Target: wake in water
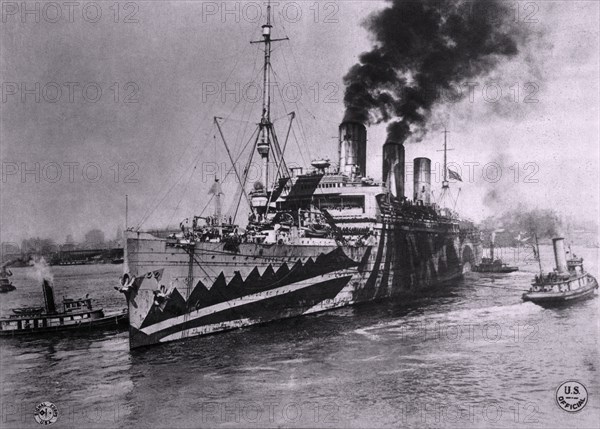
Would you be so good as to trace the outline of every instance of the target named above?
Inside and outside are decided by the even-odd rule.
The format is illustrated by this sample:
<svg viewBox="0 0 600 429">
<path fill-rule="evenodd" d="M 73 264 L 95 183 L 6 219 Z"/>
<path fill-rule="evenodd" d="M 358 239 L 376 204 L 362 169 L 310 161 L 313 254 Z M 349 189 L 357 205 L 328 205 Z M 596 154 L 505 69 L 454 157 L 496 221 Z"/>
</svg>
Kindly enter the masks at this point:
<svg viewBox="0 0 600 429">
<path fill-rule="evenodd" d="M 480 308 L 455 310 L 426 314 L 404 316 L 394 320 L 379 323 L 366 327 L 357 329 L 353 332 L 373 340 L 381 340 L 381 335 L 390 334 L 399 334 L 403 336 L 419 336 L 442 329 L 447 330 L 452 328 L 460 330 L 464 327 L 483 326 L 487 324 L 498 324 L 498 321 L 507 322 L 543 314 L 543 308 L 529 302 L 500 306 L 493 306 Z"/>
</svg>

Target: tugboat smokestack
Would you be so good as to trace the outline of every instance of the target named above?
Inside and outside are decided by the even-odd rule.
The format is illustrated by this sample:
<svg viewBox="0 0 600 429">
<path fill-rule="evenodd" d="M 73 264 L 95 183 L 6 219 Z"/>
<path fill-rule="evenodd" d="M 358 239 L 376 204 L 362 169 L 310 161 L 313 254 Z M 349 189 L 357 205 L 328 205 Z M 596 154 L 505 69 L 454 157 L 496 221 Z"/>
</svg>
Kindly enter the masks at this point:
<svg viewBox="0 0 600 429">
<path fill-rule="evenodd" d="M 553 245 L 557 272 L 561 274 L 568 272 L 565 250 L 564 245 L 564 238 L 560 237 L 556 237 L 558 238 L 553 238 Z"/>
<path fill-rule="evenodd" d="M 49 280 L 43 278 L 43 292 L 46 310 L 47 314 L 56 313 L 56 308 L 54 298 L 53 289 L 52 285 Z"/>
</svg>

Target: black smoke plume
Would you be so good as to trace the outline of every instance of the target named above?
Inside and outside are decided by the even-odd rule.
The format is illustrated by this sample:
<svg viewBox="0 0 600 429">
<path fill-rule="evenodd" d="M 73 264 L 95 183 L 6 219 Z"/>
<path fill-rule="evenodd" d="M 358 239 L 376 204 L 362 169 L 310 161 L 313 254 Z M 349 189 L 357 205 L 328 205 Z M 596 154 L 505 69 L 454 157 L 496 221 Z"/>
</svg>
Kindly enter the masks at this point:
<svg viewBox="0 0 600 429">
<path fill-rule="evenodd" d="M 344 78 L 346 88 L 344 100 L 346 108 L 344 120 L 353 121 L 369 124 L 392 121 L 388 127 L 388 138 L 403 141 L 413 132 L 423 133 L 432 108 L 440 99 L 442 91 L 456 91 L 457 86 L 464 85 L 470 79 L 488 72 L 499 62 L 518 53 L 518 32 L 514 23 L 514 5 L 500 0 L 475 0 L 469 1 L 453 0 L 388 0 L 392 5 L 370 16 L 363 24 L 374 37 L 374 49 L 359 55 L 359 63 L 351 68 Z"/>
</svg>

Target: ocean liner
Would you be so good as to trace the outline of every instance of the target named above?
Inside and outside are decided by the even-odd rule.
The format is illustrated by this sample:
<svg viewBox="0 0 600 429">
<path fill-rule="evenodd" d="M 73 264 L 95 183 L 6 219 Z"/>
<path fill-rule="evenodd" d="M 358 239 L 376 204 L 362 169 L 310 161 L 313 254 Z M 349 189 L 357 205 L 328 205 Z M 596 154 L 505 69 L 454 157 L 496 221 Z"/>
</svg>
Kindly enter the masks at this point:
<svg viewBox="0 0 600 429">
<path fill-rule="evenodd" d="M 181 224 L 181 232 L 166 236 L 135 230 L 126 230 L 124 274 L 116 288 L 125 294 L 128 303 L 130 348 L 135 348 L 368 302 L 422 294 L 425 289 L 457 278 L 482 258 L 479 233 L 470 222 L 460 220 L 454 210 L 442 204 L 443 197 L 450 192 L 445 162 L 441 196 L 434 203 L 431 187 L 431 161 L 427 158 L 414 158 L 414 191 L 411 199 L 405 196 L 405 153 L 402 141 L 387 141 L 383 147 L 382 181 L 378 183 L 366 174 L 367 132 L 363 123 L 344 121 L 339 127 L 338 166 L 332 166 L 328 160 L 314 160 L 309 170 L 287 167 L 285 153 L 294 116 L 292 112 L 286 138 L 280 145 L 271 118 L 271 44 L 279 39 L 272 39 L 271 11 L 268 6 L 267 21 L 262 27 L 262 40 L 256 42 L 264 45 L 262 115 L 251 140 L 255 143 L 248 164 L 255 152 L 261 157 L 261 180 L 247 186 L 248 168 L 238 171 L 217 117 L 215 121 L 240 185 L 240 198 L 244 197 L 250 209 L 247 225 L 236 225 L 236 216 L 227 218 L 221 214 L 221 185 L 216 179 L 211 191 L 215 206 L 214 216 L 193 216 L 191 225 Z"/>
</svg>

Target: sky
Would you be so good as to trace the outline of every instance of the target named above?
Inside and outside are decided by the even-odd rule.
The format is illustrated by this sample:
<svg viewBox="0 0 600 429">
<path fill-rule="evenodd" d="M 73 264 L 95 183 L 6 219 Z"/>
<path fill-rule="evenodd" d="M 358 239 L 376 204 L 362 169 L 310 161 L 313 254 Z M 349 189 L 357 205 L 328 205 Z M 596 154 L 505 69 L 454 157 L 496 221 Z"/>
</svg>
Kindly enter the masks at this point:
<svg viewBox="0 0 600 429">
<path fill-rule="evenodd" d="M 51 237 L 61 244 L 69 234 L 79 241 L 90 228 L 101 228 L 110 239 L 125 225 L 125 194 L 129 200 L 128 226 L 147 228 L 172 226 L 206 208 L 215 171 L 222 179 L 231 165 L 213 120 L 218 116 L 231 153 L 243 163 L 249 151 L 243 151 L 260 117 L 261 106 L 256 90 L 262 79 L 260 46 L 248 42 L 259 39 L 266 11 L 262 2 L 141 1 L 120 3 L 99 1 L 68 7 L 60 3 L 21 3 L 3 2 L 0 50 L 2 89 L 0 141 L 0 242 L 18 242 L 29 236 Z M 431 157 L 434 167 L 442 162 L 443 127 L 448 128 L 448 160 L 464 181 L 451 184 L 458 212 L 475 221 L 518 205 L 554 209 L 566 216 L 597 222 L 599 198 L 599 4 L 593 1 L 515 2 L 515 19 L 531 35 L 516 57 L 503 62 L 489 74 L 475 79 L 472 93 L 465 85 L 460 101 L 447 99 L 434 108 L 428 134 L 420 141 L 405 141 L 407 162 L 418 156 Z M 313 159 L 327 158 L 337 163 L 337 128 L 344 114 L 342 78 L 361 53 L 371 48 L 373 41 L 361 24 L 369 14 L 386 6 L 385 1 L 293 2 L 275 3 L 273 37 L 291 39 L 274 43 L 273 64 L 276 82 L 272 117 L 282 145 L 285 138 L 289 111 L 296 114 L 286 152 L 287 161 L 306 166 Z M 369 127 L 367 175 L 381 179 L 381 148 L 385 140 L 385 123 Z M 234 205 L 235 180 L 231 174 L 224 182 L 226 212 Z"/>
</svg>

